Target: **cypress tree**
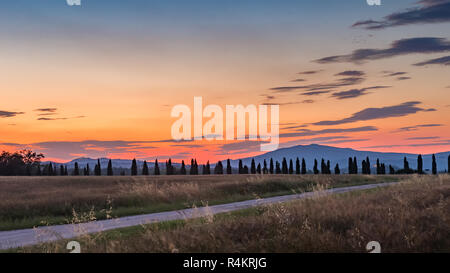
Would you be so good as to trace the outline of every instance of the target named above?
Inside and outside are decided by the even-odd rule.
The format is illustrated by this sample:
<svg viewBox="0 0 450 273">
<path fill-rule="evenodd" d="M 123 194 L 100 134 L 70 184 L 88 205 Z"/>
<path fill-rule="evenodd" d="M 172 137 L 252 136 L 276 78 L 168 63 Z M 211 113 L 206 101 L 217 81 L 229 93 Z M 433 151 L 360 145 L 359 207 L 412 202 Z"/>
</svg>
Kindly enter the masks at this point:
<svg viewBox="0 0 450 273">
<path fill-rule="evenodd" d="M 111 158 L 108 162 L 107 171 L 107 176 L 113 176 L 113 172 L 112 161 Z"/>
<path fill-rule="evenodd" d="M 222 175 L 223 173 L 223 166 L 221 161 L 218 161 L 218 162 L 215 167 L 214 173 L 217 175 Z"/>
<path fill-rule="evenodd" d="M 366 157 L 366 174 L 370 175 L 371 173 L 371 166 L 370 161 L 368 157 Z"/>
<path fill-rule="evenodd" d="M 251 164 L 251 174 L 256 174 L 256 166 L 255 161 L 256 160 L 252 159 Z"/>
<path fill-rule="evenodd" d="M 99 158 L 97 164 L 98 165 L 97 170 L 97 174 L 95 175 L 100 176 L 101 176 L 101 164 Z"/>
<path fill-rule="evenodd" d="M 432 174 L 435 175 L 437 174 L 437 167 L 435 155 L 433 153 L 432 158 Z"/>
<path fill-rule="evenodd" d="M 390 164 L 389 167 L 389 174 L 393 175 L 394 173 L 395 175 L 395 170 Z"/>
<path fill-rule="evenodd" d="M 132 176 L 136 176 L 138 173 L 137 164 L 136 159 L 133 159 L 132 162 L 131 170 L 131 174 Z"/>
<path fill-rule="evenodd" d="M 158 163 L 158 162 L 157 158 L 155 161 L 154 174 L 155 175 L 160 175 L 160 171 Z"/>
<path fill-rule="evenodd" d="M 276 162 L 276 168 L 275 173 L 277 174 L 281 174 L 282 172 L 281 167 L 280 169 L 280 164 L 277 160 Z"/>
<path fill-rule="evenodd" d="M 386 174 L 386 168 L 384 163 L 382 163 L 381 166 L 381 174 L 384 175 Z"/>
<path fill-rule="evenodd" d="M 292 159 L 290 159 L 289 168 L 289 174 L 293 174 L 294 172 L 293 163 Z"/>
<path fill-rule="evenodd" d="M 448 157 L 448 162 L 447 173 L 449 173 L 450 175 L 450 154 Z"/>
<path fill-rule="evenodd" d="M 305 159 L 303 157 L 302 159 L 302 163 L 301 174 L 306 174 L 307 172 Z"/>
<path fill-rule="evenodd" d="M 357 159 L 358 158 L 354 157 L 353 164 L 353 172 L 354 174 L 358 174 L 358 168 Z"/>
<path fill-rule="evenodd" d="M 194 163 L 194 159 L 191 159 L 190 170 L 190 175 L 194 175 L 194 166 L 195 168 Z"/>
<path fill-rule="evenodd" d="M 287 163 L 286 158 L 283 158 L 282 163 L 282 173 L 284 174 L 288 174 L 288 167 Z"/>
<path fill-rule="evenodd" d="M 232 169 L 230 161 L 230 159 L 227 159 L 227 174 L 232 174 Z"/>
<path fill-rule="evenodd" d="M 326 165 L 324 160 L 322 157 L 321 164 L 321 174 L 325 174 L 327 173 L 326 169 Z"/>
<path fill-rule="evenodd" d="M 334 169 L 335 174 L 338 175 L 340 174 L 340 171 L 339 164 L 337 163 Z"/>
<path fill-rule="evenodd" d="M 263 174 L 268 174 L 268 171 L 266 159 L 264 159 L 263 165 L 264 163 L 263 168 Z"/>
<path fill-rule="evenodd" d="M 242 160 L 239 160 L 238 172 L 239 174 L 243 174 L 243 165 Z"/>
<path fill-rule="evenodd" d="M 366 162 L 364 159 L 362 162 L 362 174 L 367 174 L 367 171 Z"/>
<path fill-rule="evenodd" d="M 85 176 L 89 176 L 87 174 L 87 170 L 85 166 L 83 169 L 83 175 Z"/>
<path fill-rule="evenodd" d="M 406 157 L 404 157 L 404 171 L 405 173 L 409 173 L 410 167 L 409 169 L 409 164 Z"/>
<path fill-rule="evenodd" d="M 329 160 L 327 160 L 327 174 L 331 174 L 331 164 Z"/>
<path fill-rule="evenodd" d="M 89 176 L 90 174 L 90 168 L 88 163 L 87 166 L 86 166 L 84 175 Z"/>
<path fill-rule="evenodd" d="M 209 175 L 211 174 L 210 167 L 210 163 L 211 162 L 207 161 L 206 168 L 206 174 Z"/>
<path fill-rule="evenodd" d="M 314 174 L 318 174 L 319 172 L 318 167 L 318 163 L 316 159 L 314 159 L 314 165 L 313 170 Z"/>
<path fill-rule="evenodd" d="M 63 176 L 65 175 L 64 168 L 64 166 L 62 165 L 60 165 L 60 175 Z"/>
<path fill-rule="evenodd" d="M 79 167 L 77 162 L 75 162 L 74 167 L 73 175 L 76 176 L 80 175 L 79 174 Z"/>
<path fill-rule="evenodd" d="M 182 160 L 180 172 L 181 175 L 186 175 L 187 172 L 186 169 L 184 160 Z"/>
<path fill-rule="evenodd" d="M 417 161 L 417 170 L 418 174 L 423 174 L 423 160 L 421 155 L 419 153 Z"/>
<path fill-rule="evenodd" d="M 259 174 L 261 174 L 261 165 L 259 162 L 256 170 L 256 172 Z"/>
<path fill-rule="evenodd" d="M 194 175 L 198 175 L 199 173 L 197 160 L 195 158 L 194 160 Z"/>
<path fill-rule="evenodd" d="M 350 156 L 348 159 L 348 174 L 352 174 L 354 173 L 353 168 L 353 160 Z"/>
<path fill-rule="evenodd" d="M 298 176 L 301 172 L 301 170 L 300 161 L 298 157 L 296 159 L 296 173 Z"/>
<path fill-rule="evenodd" d="M 243 169 L 243 173 L 246 174 L 250 173 L 249 172 L 249 170 L 248 166 L 245 165 Z"/>
<path fill-rule="evenodd" d="M 377 157 L 376 166 L 376 174 L 379 175 L 381 174 L 381 167 L 379 159 Z"/>
<path fill-rule="evenodd" d="M 270 160 L 270 164 L 269 169 L 270 174 L 273 174 L 274 172 L 274 165 L 272 157 Z"/>
<path fill-rule="evenodd" d="M 142 172 L 142 175 L 147 176 L 149 175 L 149 171 L 148 167 L 147 162 L 148 161 L 144 160 Z"/>
</svg>

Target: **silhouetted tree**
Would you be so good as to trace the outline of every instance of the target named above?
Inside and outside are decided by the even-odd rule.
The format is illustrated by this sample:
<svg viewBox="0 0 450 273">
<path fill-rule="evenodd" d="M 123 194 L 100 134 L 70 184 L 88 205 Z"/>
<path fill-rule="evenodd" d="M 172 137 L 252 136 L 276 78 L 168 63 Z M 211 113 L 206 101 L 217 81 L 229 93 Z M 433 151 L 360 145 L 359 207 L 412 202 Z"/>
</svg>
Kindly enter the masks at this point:
<svg viewBox="0 0 450 273">
<path fill-rule="evenodd" d="M 154 171 L 154 175 L 160 175 L 160 171 L 158 161 L 156 158 L 155 162 Z"/>
<path fill-rule="evenodd" d="M 45 156 L 42 154 L 38 154 L 30 150 L 23 150 L 12 153 L 4 151 L 0 155 L 0 175 L 5 176 L 9 176 L 32 175 L 35 171 L 41 173 L 39 169 L 41 160 Z M 44 169 L 45 172 L 45 166 Z"/>
<path fill-rule="evenodd" d="M 447 173 L 449 173 L 450 175 L 450 154 L 448 157 L 448 162 Z"/>
<path fill-rule="evenodd" d="M 64 166 L 62 165 L 60 165 L 60 176 L 64 176 L 65 174 L 64 170 Z"/>
<path fill-rule="evenodd" d="M 269 170 L 270 174 L 273 174 L 274 172 L 274 165 L 272 157 L 270 160 Z"/>
<path fill-rule="evenodd" d="M 85 168 L 84 174 L 85 176 L 89 176 L 90 174 L 90 167 L 88 163 Z"/>
<path fill-rule="evenodd" d="M 113 172 L 112 161 L 111 158 L 108 162 L 107 171 L 107 176 L 113 176 Z"/>
<path fill-rule="evenodd" d="M 40 163 L 38 164 L 37 165 L 37 176 L 41 176 L 42 175 Z"/>
<path fill-rule="evenodd" d="M 132 176 L 136 176 L 138 173 L 138 171 L 136 159 L 133 159 L 132 162 L 131 170 L 131 174 Z"/>
<path fill-rule="evenodd" d="M 281 167 L 280 169 L 280 164 L 277 160 L 276 162 L 276 168 L 275 173 L 277 174 L 281 174 L 282 172 Z"/>
<path fill-rule="evenodd" d="M 405 172 L 405 173 L 409 173 L 410 168 L 409 166 L 409 162 L 408 162 L 406 157 L 404 157 L 404 168 L 403 168 Z"/>
<path fill-rule="evenodd" d="M 423 174 L 423 162 L 422 155 L 419 154 L 418 156 L 417 163 L 417 170 L 418 174 Z"/>
<path fill-rule="evenodd" d="M 314 159 L 314 165 L 313 170 L 314 174 L 318 174 L 319 172 L 318 168 L 318 164 L 317 159 Z"/>
<path fill-rule="evenodd" d="M 174 175 L 175 173 L 175 169 L 170 158 L 168 159 L 170 160 L 166 161 L 166 175 Z"/>
<path fill-rule="evenodd" d="M 79 167 L 77 162 L 75 162 L 74 167 L 73 175 L 76 176 L 80 175 L 79 174 Z"/>
<path fill-rule="evenodd" d="M 376 174 L 379 175 L 381 174 L 381 167 L 379 159 L 377 157 L 376 166 Z"/>
<path fill-rule="evenodd" d="M 301 172 L 301 170 L 300 161 L 298 157 L 296 159 L 296 173 L 298 176 Z"/>
<path fill-rule="evenodd" d="M 395 170 L 390 164 L 389 166 L 389 174 L 392 174 L 390 175 L 395 174 Z"/>
<path fill-rule="evenodd" d="M 287 163 L 286 158 L 283 158 L 282 163 L 282 173 L 284 174 L 288 174 L 288 167 Z"/>
<path fill-rule="evenodd" d="M 243 164 L 242 160 L 239 160 L 238 172 L 239 174 L 243 174 L 244 173 L 243 170 Z"/>
<path fill-rule="evenodd" d="M 148 162 L 144 160 L 142 172 L 142 175 L 147 176 L 149 175 L 149 171 L 147 163 Z"/>
<path fill-rule="evenodd" d="M 349 157 L 348 162 L 348 173 L 350 174 L 354 174 L 354 172 L 353 167 L 354 169 L 353 161 L 351 157 Z"/>
<path fill-rule="evenodd" d="M 324 159 L 322 157 L 321 164 L 321 170 L 320 170 L 322 174 L 326 174 L 327 173 L 326 166 Z"/>
<path fill-rule="evenodd" d="M 384 163 L 382 163 L 381 166 L 381 174 L 385 175 L 386 173 L 386 168 Z"/>
<path fill-rule="evenodd" d="M 258 174 L 261 174 L 261 165 L 262 164 L 258 163 L 256 171 Z"/>
<path fill-rule="evenodd" d="M 97 170 L 96 174 L 97 176 L 101 176 L 101 164 L 99 159 L 98 158 L 97 166 Z"/>
<path fill-rule="evenodd" d="M 327 160 L 327 174 L 331 174 L 331 164 L 329 160 Z"/>
<path fill-rule="evenodd" d="M 214 172 L 217 175 L 222 175 L 223 173 L 223 166 L 221 161 L 218 161 L 218 162 L 215 167 Z"/>
<path fill-rule="evenodd" d="M 256 174 L 256 166 L 255 161 L 256 160 L 252 159 L 251 164 L 251 174 Z"/>
<path fill-rule="evenodd" d="M 207 161 L 206 168 L 206 175 L 210 175 L 211 174 L 210 167 L 210 163 L 211 162 Z"/>
<path fill-rule="evenodd" d="M 243 174 L 249 174 L 249 170 L 248 166 L 245 165 L 243 169 Z"/>
<path fill-rule="evenodd" d="M 370 175 L 371 173 L 371 166 L 370 161 L 368 157 L 366 157 L 366 174 Z"/>
<path fill-rule="evenodd" d="M 227 174 L 232 174 L 232 169 L 230 161 L 230 159 L 227 159 Z"/>
<path fill-rule="evenodd" d="M 302 167 L 301 172 L 302 174 L 306 174 L 307 172 L 305 159 L 303 157 L 302 159 Z"/>
<path fill-rule="evenodd" d="M 184 160 L 182 160 L 180 172 L 181 175 L 186 175 L 186 173 L 187 173 L 185 164 Z"/>
<path fill-rule="evenodd" d="M 335 174 L 338 175 L 340 174 L 340 171 L 339 164 L 337 163 L 334 169 Z"/>
<path fill-rule="evenodd" d="M 366 174 L 367 170 L 366 162 L 364 159 L 361 164 L 362 166 L 362 174 Z"/>
<path fill-rule="evenodd" d="M 432 158 L 432 174 L 435 175 L 437 174 L 437 167 L 435 155 L 433 153 Z"/>
<path fill-rule="evenodd" d="M 293 163 L 292 159 L 290 159 L 289 166 L 289 174 L 293 174 L 294 172 Z"/>
<path fill-rule="evenodd" d="M 266 159 L 264 159 L 263 166 L 263 174 L 268 174 L 269 171 L 268 171 Z"/>
<path fill-rule="evenodd" d="M 358 174 L 358 168 L 357 159 L 358 158 L 354 157 L 353 162 L 353 172 L 354 174 Z"/>
</svg>

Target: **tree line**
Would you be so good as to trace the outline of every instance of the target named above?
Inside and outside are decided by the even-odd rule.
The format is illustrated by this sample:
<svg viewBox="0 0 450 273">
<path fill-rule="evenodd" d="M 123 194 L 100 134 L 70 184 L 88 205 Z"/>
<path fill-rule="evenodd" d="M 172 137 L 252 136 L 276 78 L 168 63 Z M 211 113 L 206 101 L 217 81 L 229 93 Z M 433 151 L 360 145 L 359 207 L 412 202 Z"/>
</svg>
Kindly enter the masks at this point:
<svg viewBox="0 0 450 273">
<path fill-rule="evenodd" d="M 70 175 L 77 176 L 100 176 L 105 174 L 109 176 L 115 175 L 113 167 L 112 160 L 109 160 L 106 169 L 106 173 L 102 173 L 102 168 L 99 158 L 92 171 L 89 163 L 81 169 L 77 162 L 74 163 L 74 167 L 69 174 L 67 166 L 63 164 L 57 165 L 51 162 L 42 166 L 40 161 L 44 158 L 44 154 L 38 154 L 29 150 L 24 150 L 15 153 L 3 152 L 0 155 L 0 175 L 4 176 L 21 175 L 66 176 Z M 321 159 L 320 166 L 317 159 L 314 159 L 314 163 L 312 171 L 307 169 L 304 157 L 300 160 L 297 156 L 296 160 L 283 158 L 281 162 L 275 161 L 271 158 L 268 163 L 264 158 L 263 162 L 256 163 L 254 158 L 251 161 L 250 167 L 244 165 L 242 160 L 239 160 L 238 165 L 237 174 L 306 174 L 310 173 L 317 174 L 341 174 L 341 167 L 337 163 L 332 170 L 330 160 Z M 374 174 L 380 175 L 387 174 L 424 174 L 422 155 L 418 155 L 417 162 L 417 169 L 410 168 L 408 160 L 404 157 L 402 169 L 395 170 L 393 166 L 389 165 L 388 167 L 377 158 L 375 168 L 372 168 L 370 160 L 367 156 L 361 163 L 361 168 L 358 167 L 358 161 L 356 157 L 348 157 L 348 174 L 358 174 L 358 173 L 370 175 L 374 170 Z M 196 159 L 191 159 L 189 170 L 183 159 L 179 169 L 172 164 L 172 160 L 168 159 L 165 163 L 165 175 L 207 175 L 214 174 L 218 175 L 229 174 L 233 174 L 233 169 L 229 158 L 226 162 L 226 167 L 224 167 L 222 161 L 218 161 L 213 170 L 209 161 L 199 167 Z M 162 175 L 157 158 L 152 171 L 150 171 L 147 161 L 144 161 L 139 171 L 137 160 L 133 158 L 130 170 L 131 176 L 142 175 Z M 437 174 L 437 167 L 435 155 L 432 155 L 432 174 Z M 447 172 L 450 173 L 450 156 L 449 154 Z M 119 175 L 126 175 L 125 171 L 121 170 Z"/>
</svg>

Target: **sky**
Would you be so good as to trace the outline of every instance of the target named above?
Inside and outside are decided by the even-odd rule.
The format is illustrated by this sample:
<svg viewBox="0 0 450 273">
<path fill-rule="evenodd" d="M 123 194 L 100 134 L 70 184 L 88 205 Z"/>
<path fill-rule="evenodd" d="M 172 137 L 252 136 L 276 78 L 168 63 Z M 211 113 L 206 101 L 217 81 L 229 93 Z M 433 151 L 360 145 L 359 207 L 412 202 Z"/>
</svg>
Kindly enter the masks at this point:
<svg viewBox="0 0 450 273">
<path fill-rule="evenodd" d="M 171 137 L 171 126 L 177 120 L 170 115 L 172 107 L 179 104 L 193 105 L 193 96 L 202 96 L 204 104 L 228 105 L 280 104 L 280 147 L 314 143 L 333 146 L 384 152 L 436 153 L 450 150 L 450 26 L 450 0 L 382 0 L 382 6 L 369 6 L 365 0 L 337 1 L 333 0 L 275 1 L 249 0 L 229 1 L 207 0 L 81 0 L 82 6 L 68 6 L 65 0 L 15 0 L 3 2 L 0 11 L 0 132 L 0 150 L 12 151 L 27 148 L 44 153 L 47 159 L 63 162 L 79 157 L 137 158 L 150 160 L 172 158 L 175 162 L 195 157 L 202 161 L 240 158 L 260 154 L 260 141 L 174 141 Z"/>
</svg>

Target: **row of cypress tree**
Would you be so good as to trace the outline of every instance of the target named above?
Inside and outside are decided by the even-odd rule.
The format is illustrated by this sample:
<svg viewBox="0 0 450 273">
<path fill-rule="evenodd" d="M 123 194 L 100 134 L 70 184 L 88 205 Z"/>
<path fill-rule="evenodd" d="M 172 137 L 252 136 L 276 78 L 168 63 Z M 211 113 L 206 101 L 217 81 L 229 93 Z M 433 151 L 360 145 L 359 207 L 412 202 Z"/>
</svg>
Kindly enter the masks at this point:
<svg viewBox="0 0 450 273">
<path fill-rule="evenodd" d="M 244 165 L 242 160 L 239 160 L 238 169 L 238 174 L 304 174 L 308 173 L 305 159 L 296 158 L 295 167 L 292 158 L 288 162 L 286 158 L 283 158 L 282 162 L 275 161 L 271 158 L 268 165 L 265 159 L 262 166 L 261 163 L 256 164 L 255 160 L 252 159 L 250 167 Z M 422 157 L 420 154 L 417 159 L 417 170 L 414 170 L 409 167 L 409 162 L 405 156 L 403 169 L 396 170 L 389 164 L 389 174 L 409 174 L 413 173 L 424 174 Z M 215 166 L 213 172 L 211 170 L 210 161 L 202 165 L 201 172 L 204 175 L 217 174 L 232 174 L 232 168 L 229 158 L 225 170 L 221 160 Z M 57 166 L 50 163 L 42 169 L 38 167 L 38 175 L 68 175 L 67 166 L 61 165 L 58 173 Z M 165 163 L 166 175 L 173 175 L 177 174 L 184 175 L 188 174 L 187 168 L 183 159 L 179 172 L 173 164 L 170 158 Z M 322 159 L 320 169 L 319 169 L 317 159 L 314 159 L 313 174 L 332 174 L 330 160 Z M 349 157 L 348 162 L 348 174 L 358 174 L 357 157 Z M 78 163 L 76 161 L 74 167 L 72 174 L 76 176 L 81 175 L 89 176 L 91 173 L 89 164 L 86 165 L 81 173 Z M 362 161 L 361 174 L 371 174 L 372 170 L 370 161 L 368 157 Z M 189 175 L 197 175 L 200 173 L 198 164 L 196 159 L 191 159 Z M 386 166 L 377 159 L 376 164 L 376 175 L 386 174 Z M 135 176 L 139 174 L 137 161 L 133 158 L 131 169 L 131 175 Z M 99 176 L 103 175 L 100 160 L 98 160 L 94 168 L 94 175 Z M 112 161 L 109 160 L 105 175 L 110 176 L 114 175 Z M 150 172 L 147 161 L 144 161 L 141 173 L 143 175 L 150 175 Z M 435 155 L 432 155 L 432 173 L 437 175 L 437 167 Z M 153 171 L 153 175 L 161 175 L 158 160 L 155 160 L 155 165 Z M 340 165 L 336 164 L 334 168 L 334 174 L 341 174 Z M 450 155 L 448 161 L 448 171 L 450 174 Z M 124 175 L 124 171 L 120 174 Z"/>
</svg>

